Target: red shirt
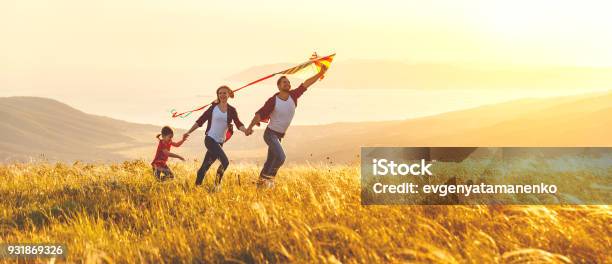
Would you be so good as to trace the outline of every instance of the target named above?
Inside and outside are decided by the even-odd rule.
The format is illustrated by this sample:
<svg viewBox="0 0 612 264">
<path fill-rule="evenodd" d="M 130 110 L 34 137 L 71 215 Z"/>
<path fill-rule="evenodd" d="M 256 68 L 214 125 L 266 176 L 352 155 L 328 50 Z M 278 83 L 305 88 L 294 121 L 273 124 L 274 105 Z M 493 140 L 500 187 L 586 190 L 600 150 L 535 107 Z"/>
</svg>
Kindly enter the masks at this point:
<svg viewBox="0 0 612 264">
<path fill-rule="evenodd" d="M 163 140 L 159 140 L 159 143 L 157 149 L 156 154 L 152 163 L 150 164 L 156 167 L 166 167 L 166 163 L 168 159 L 168 156 L 167 151 L 165 154 L 163 150 L 167 150 L 169 153 L 172 143 L 171 141 L 166 142 Z"/>
</svg>

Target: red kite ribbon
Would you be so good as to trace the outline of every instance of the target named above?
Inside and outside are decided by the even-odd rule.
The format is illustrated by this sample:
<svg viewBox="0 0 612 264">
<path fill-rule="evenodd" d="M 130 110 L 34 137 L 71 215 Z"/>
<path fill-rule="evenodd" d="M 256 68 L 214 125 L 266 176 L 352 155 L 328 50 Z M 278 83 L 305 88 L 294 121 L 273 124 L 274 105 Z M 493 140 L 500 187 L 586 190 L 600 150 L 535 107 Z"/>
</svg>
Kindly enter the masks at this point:
<svg viewBox="0 0 612 264">
<path fill-rule="evenodd" d="M 299 65 L 286 70 L 271 74 L 264 77 L 260 78 L 234 90 L 233 91 L 234 93 L 252 85 L 270 78 L 276 75 L 281 74 L 293 74 L 305 68 L 314 63 L 314 64 L 319 72 L 324 63 L 328 68 L 331 63 L 335 55 L 335 54 L 330 55 L 323 57 L 318 57 L 315 52 L 308 61 L 303 63 Z M 205 105 L 189 111 L 178 113 L 173 109 L 171 112 L 173 118 L 179 117 L 184 118 L 188 116 L 193 112 L 199 111 L 212 104 L 210 103 Z M 321 75 L 321 80 L 323 77 Z"/>
</svg>

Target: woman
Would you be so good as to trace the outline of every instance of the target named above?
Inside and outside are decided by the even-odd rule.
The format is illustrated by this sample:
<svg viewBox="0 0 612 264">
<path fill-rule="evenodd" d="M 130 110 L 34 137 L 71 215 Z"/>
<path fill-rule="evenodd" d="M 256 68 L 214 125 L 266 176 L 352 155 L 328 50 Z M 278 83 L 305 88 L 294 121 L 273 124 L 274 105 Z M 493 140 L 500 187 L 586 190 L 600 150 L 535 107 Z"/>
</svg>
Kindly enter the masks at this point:
<svg viewBox="0 0 612 264">
<path fill-rule="evenodd" d="M 218 168 L 216 177 L 214 190 L 219 191 L 221 182 L 223 175 L 229 164 L 229 160 L 222 148 L 223 144 L 230 138 L 233 133 L 232 121 L 237 126 L 239 130 L 243 132 L 248 136 L 250 134 L 238 117 L 236 109 L 227 103 L 228 99 L 233 97 L 233 92 L 228 86 L 221 86 L 216 90 L 217 99 L 199 118 L 191 128 L 185 135 L 187 136 L 206 122 L 207 124 L 205 135 L 205 144 L 207 151 L 201 166 L 197 173 L 196 186 L 201 185 L 206 173 L 214 161 L 219 159 L 221 164 Z"/>
</svg>

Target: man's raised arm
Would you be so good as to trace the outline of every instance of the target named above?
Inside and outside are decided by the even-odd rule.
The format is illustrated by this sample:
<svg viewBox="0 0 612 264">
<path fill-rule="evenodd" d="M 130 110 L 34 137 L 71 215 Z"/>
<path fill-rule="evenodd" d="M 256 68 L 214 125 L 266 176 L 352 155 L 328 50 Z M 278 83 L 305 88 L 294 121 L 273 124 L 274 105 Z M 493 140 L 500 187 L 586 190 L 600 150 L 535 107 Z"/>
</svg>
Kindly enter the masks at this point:
<svg viewBox="0 0 612 264">
<path fill-rule="evenodd" d="M 315 75 L 304 81 L 302 85 L 306 88 L 307 88 L 313 84 L 324 75 L 325 72 L 327 71 L 328 67 L 322 64 L 321 66 L 321 70 Z"/>
</svg>

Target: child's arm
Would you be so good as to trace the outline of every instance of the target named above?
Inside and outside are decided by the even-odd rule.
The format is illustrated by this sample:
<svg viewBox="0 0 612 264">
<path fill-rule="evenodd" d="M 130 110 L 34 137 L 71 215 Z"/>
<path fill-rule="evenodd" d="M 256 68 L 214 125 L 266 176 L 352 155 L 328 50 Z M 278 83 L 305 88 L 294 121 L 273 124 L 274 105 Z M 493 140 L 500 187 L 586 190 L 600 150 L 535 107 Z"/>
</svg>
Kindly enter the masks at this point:
<svg viewBox="0 0 612 264">
<path fill-rule="evenodd" d="M 176 147 L 180 147 L 186 140 L 188 138 L 189 134 L 185 133 L 187 134 L 184 134 L 182 140 L 181 140 L 177 142 L 172 142 L 172 146 Z"/>
<path fill-rule="evenodd" d="M 167 150 L 163 150 L 164 153 L 168 155 L 168 157 L 178 158 L 179 159 L 183 161 L 185 161 L 185 159 L 179 155 L 172 153 Z"/>
<path fill-rule="evenodd" d="M 185 159 L 181 156 L 180 155 L 169 152 L 168 155 L 170 157 L 177 158 L 183 161 L 185 161 Z"/>
</svg>

